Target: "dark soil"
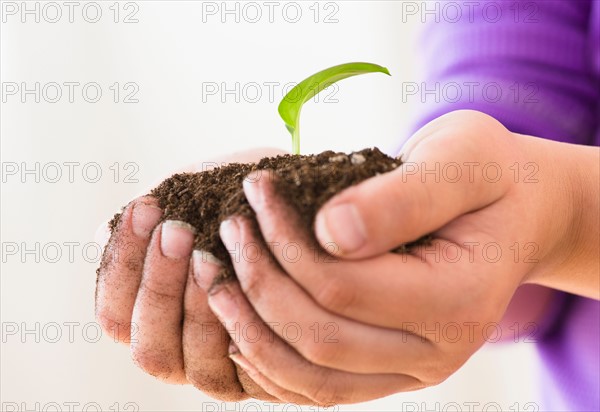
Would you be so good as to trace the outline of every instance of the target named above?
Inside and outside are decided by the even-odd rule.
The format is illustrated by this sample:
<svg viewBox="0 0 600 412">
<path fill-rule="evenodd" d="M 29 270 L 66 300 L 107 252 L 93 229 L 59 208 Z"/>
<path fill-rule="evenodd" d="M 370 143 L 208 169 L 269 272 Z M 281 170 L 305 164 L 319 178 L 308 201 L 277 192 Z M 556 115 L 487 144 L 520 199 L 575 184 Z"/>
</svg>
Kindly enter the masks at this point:
<svg viewBox="0 0 600 412">
<path fill-rule="evenodd" d="M 312 229 L 316 213 L 323 204 L 337 193 L 368 178 L 391 171 L 401 165 L 401 159 L 387 156 L 376 148 L 355 152 L 349 155 L 327 151 L 317 155 L 285 155 L 272 158 L 264 158 L 258 163 L 245 164 L 235 163 L 199 173 L 176 174 L 164 181 L 150 193 L 158 198 L 159 204 L 164 211 L 163 220 L 171 219 L 185 221 L 196 228 L 195 248 L 210 252 L 226 265 L 224 277 L 232 276 L 233 270 L 229 255 L 219 236 L 219 224 L 230 215 L 255 215 L 245 197 L 242 186 L 243 179 L 251 172 L 259 170 L 269 170 L 277 176 L 276 183 L 277 190 L 294 206 L 306 227 Z M 399 247 L 396 252 L 401 253 L 408 252 L 415 243 Z M 111 231 L 117 226 L 120 215 L 116 215 L 110 223 Z M 421 239 L 417 243 L 423 243 L 428 239 Z"/>
</svg>

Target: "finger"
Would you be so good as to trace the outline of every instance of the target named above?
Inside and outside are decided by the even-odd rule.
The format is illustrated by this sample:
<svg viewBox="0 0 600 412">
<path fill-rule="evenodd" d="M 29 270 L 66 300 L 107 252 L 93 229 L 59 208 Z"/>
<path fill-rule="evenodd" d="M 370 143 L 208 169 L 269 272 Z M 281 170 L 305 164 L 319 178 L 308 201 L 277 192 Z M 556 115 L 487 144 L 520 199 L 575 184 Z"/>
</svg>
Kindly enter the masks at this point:
<svg viewBox="0 0 600 412">
<path fill-rule="evenodd" d="M 255 311 L 244 295 L 238 282 L 229 282 L 212 288 L 209 293 L 209 304 L 229 331 L 237 328 L 242 330 L 252 328 L 254 332 L 251 338 L 242 334 L 235 342 L 242 356 L 263 376 L 285 391 L 292 392 L 312 400 L 315 404 L 327 406 L 360 402 L 378 398 L 402 391 L 413 390 L 424 387 L 420 381 L 410 376 L 395 374 L 355 374 L 319 366 L 309 362 L 272 332 Z M 240 358 L 235 355 L 231 358 L 239 362 Z"/>
<path fill-rule="evenodd" d="M 322 245 L 333 243 L 338 246 L 337 255 L 358 259 L 383 253 L 434 231 L 458 216 L 484 207 L 498 200 L 509 190 L 511 176 L 507 172 L 511 164 L 499 164 L 494 161 L 499 158 L 514 159 L 514 155 L 498 156 L 499 152 L 508 151 L 507 132 L 497 121 L 486 120 L 490 124 L 480 125 L 483 120 L 463 119 L 459 116 L 441 127 L 427 129 L 431 133 L 411 150 L 409 161 L 393 171 L 371 178 L 336 195 L 325 204 L 318 213 L 315 222 L 316 235 Z"/>
<path fill-rule="evenodd" d="M 298 285 L 281 271 L 262 244 L 256 238 L 252 232 L 253 228 L 248 220 L 240 217 L 227 219 L 221 226 L 221 238 L 231 254 L 235 271 L 245 294 L 260 317 L 271 325 L 276 334 L 284 339 L 309 361 L 319 365 L 357 373 L 405 373 L 410 374 L 423 368 L 435 353 L 434 348 L 428 341 L 397 330 L 385 329 L 359 323 L 328 312 L 315 303 Z M 288 336 L 291 325 L 298 336 Z M 235 254 L 239 250 L 243 251 L 244 255 Z"/>
<path fill-rule="evenodd" d="M 166 220 L 153 233 L 144 264 L 143 274 L 133 312 L 132 321 L 139 330 L 131 344 L 132 356 L 137 364 L 148 373 L 170 383 L 185 383 L 186 379 L 183 365 L 182 342 L 183 301 L 188 269 L 194 238 L 194 228 L 188 224 L 180 221 Z"/>
<path fill-rule="evenodd" d="M 229 356 L 244 373 L 266 391 L 271 394 L 281 402 L 298 404 L 299 405 L 315 405 L 314 401 L 304 396 L 287 390 L 279 386 L 257 370 L 241 353 L 235 344 L 230 344 Z"/>
<path fill-rule="evenodd" d="M 244 389 L 244 391 L 250 398 L 257 399 L 270 402 L 281 402 L 278 398 L 267 391 L 256 382 L 254 380 L 246 371 L 237 364 L 235 364 L 236 369 L 238 378 L 241 385 Z"/>
<path fill-rule="evenodd" d="M 221 265 L 211 254 L 201 251 L 193 251 L 191 270 L 188 278 L 184 298 L 184 316 L 182 341 L 183 349 L 183 359 L 187 380 L 197 388 L 212 397 L 223 401 L 234 402 L 243 400 L 248 397 L 238 379 L 235 366 L 228 357 L 229 336 L 224 329 L 209 307 L 206 292 L 196 283 L 204 276 L 217 276 Z M 217 264 L 210 264 L 210 262 L 218 262 Z M 203 271 L 209 272 L 203 275 Z"/>
<path fill-rule="evenodd" d="M 163 212 L 158 208 L 156 198 L 145 196 L 132 201 L 124 210 L 103 254 L 102 262 L 98 270 L 95 306 L 96 319 L 107 334 L 120 342 L 129 343 L 131 334 L 131 320 L 133 308 L 141 278 L 144 259 L 152 230 L 158 224 Z"/>
<path fill-rule="evenodd" d="M 465 276 L 464 265 L 469 263 L 469 253 L 447 240 L 433 240 L 431 244 L 414 250 L 415 255 L 390 253 L 362 260 L 348 260 L 331 257 L 319 252 L 297 218 L 297 212 L 277 193 L 269 175 L 258 180 L 244 183 L 245 194 L 256 215 L 261 233 L 281 267 L 322 307 L 334 313 L 372 325 L 400 329 L 407 327 L 418 335 L 422 328 L 413 326 L 437 322 L 458 321 L 457 316 L 473 316 L 463 291 L 470 290 L 474 295 L 483 281 L 476 275 Z M 464 303 L 464 310 L 459 310 L 460 303 Z"/>
<path fill-rule="evenodd" d="M 188 381 L 205 393 L 215 398 L 226 401 L 240 401 L 249 397 L 256 399 L 279 402 L 281 399 L 253 379 L 246 370 L 233 363 L 229 356 L 231 340 L 225 329 L 213 313 L 208 304 L 206 290 L 210 287 L 210 283 L 203 283 L 213 279 L 219 275 L 223 265 L 218 259 L 208 252 L 196 250 L 193 254 L 192 260 L 193 276 L 188 277 L 188 282 L 185 293 L 185 313 L 183 333 L 183 349 L 186 374 Z"/>
<path fill-rule="evenodd" d="M 199 282 L 204 278 L 217 276 L 221 269 L 222 265 L 211 253 L 195 250 L 192 256 L 192 266 L 186 287 L 184 301 L 184 319 L 182 343 L 185 369 L 187 380 L 197 388 L 212 397 L 221 400 L 231 402 L 244 400 L 250 397 L 267 401 L 273 401 L 277 400 L 257 384 L 242 370 L 238 368 L 228 357 L 229 336 L 208 305 L 207 296 L 205 290 L 199 286 Z"/>
</svg>

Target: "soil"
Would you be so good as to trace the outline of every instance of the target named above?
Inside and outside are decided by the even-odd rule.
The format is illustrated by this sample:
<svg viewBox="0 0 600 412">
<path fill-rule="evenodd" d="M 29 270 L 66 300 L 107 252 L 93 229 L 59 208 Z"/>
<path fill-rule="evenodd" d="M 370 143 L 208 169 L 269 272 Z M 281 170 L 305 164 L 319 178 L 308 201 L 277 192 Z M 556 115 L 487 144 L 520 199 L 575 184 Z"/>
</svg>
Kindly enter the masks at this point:
<svg viewBox="0 0 600 412">
<path fill-rule="evenodd" d="M 163 220 L 172 219 L 184 221 L 194 226 L 197 231 L 194 248 L 210 252 L 225 264 L 224 279 L 234 275 L 233 269 L 228 252 L 219 237 L 219 224 L 227 217 L 233 215 L 255 216 L 246 199 L 242 187 L 243 180 L 251 172 L 261 170 L 264 174 L 266 169 L 277 176 L 276 190 L 295 207 L 305 227 L 313 229 L 315 214 L 323 204 L 338 192 L 371 177 L 394 170 L 402 163 L 400 158 L 389 157 L 376 148 L 346 154 L 328 151 L 315 155 L 285 155 L 263 159 L 259 162 L 247 164 L 233 163 L 204 172 L 176 174 L 165 180 L 149 194 L 158 198 L 159 204 L 164 211 Z M 429 238 L 422 238 L 415 243 L 404 245 L 394 251 L 398 253 L 406 253 L 415 245 L 427 242 Z M 117 214 L 109 224 L 112 231 L 116 226 L 121 215 Z"/>
</svg>

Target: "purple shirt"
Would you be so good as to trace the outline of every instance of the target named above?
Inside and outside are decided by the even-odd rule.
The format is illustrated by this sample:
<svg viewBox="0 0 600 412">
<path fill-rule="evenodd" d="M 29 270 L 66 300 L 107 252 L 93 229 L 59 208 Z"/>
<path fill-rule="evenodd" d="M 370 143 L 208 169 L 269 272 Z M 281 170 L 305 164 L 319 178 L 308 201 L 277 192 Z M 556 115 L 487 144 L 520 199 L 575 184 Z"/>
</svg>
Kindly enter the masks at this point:
<svg viewBox="0 0 600 412">
<path fill-rule="evenodd" d="M 554 0 L 439 2 L 437 12 L 405 16 L 424 20 L 428 23 L 419 50 L 426 63 L 424 69 L 425 85 L 421 85 L 417 102 L 423 109 L 416 128 L 445 113 L 461 109 L 472 109 L 487 113 L 500 121 L 511 131 L 571 143 L 599 146 L 600 140 L 600 0 Z M 540 376 L 543 392 L 541 410 L 600 411 L 600 301 L 560 293 L 556 303 L 558 309 L 536 344 L 542 361 Z M 432 2 L 417 2 L 428 3 L 428 10 L 436 10 Z"/>
</svg>

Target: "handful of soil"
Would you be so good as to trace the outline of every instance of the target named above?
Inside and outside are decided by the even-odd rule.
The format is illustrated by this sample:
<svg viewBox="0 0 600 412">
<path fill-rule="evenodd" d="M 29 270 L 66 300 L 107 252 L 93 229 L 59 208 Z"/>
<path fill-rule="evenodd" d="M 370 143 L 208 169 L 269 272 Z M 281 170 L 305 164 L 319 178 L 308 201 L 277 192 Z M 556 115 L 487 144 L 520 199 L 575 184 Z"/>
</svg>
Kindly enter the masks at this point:
<svg viewBox="0 0 600 412">
<path fill-rule="evenodd" d="M 242 182 L 251 172 L 272 173 L 276 175 L 276 189 L 296 210 L 305 227 L 309 228 L 311 235 L 316 214 L 320 207 L 336 194 L 348 187 L 359 183 L 371 177 L 394 170 L 402 164 L 401 159 L 389 157 L 376 148 L 346 154 L 328 151 L 315 155 L 284 155 L 268 158 L 264 158 L 257 163 L 233 163 L 204 172 L 176 174 L 165 180 L 149 194 L 158 199 L 159 205 L 164 211 L 162 220 L 179 220 L 189 223 L 196 229 L 195 248 L 209 252 L 225 264 L 224 277 L 235 276 L 229 255 L 219 236 L 219 227 L 221 222 L 231 215 L 241 215 L 253 217 L 254 213 L 247 201 L 243 191 Z M 427 237 L 416 242 L 397 248 L 395 252 L 402 253 L 409 251 L 413 245 L 427 242 Z M 113 232 L 121 215 L 117 214 L 109 224 Z"/>
</svg>

